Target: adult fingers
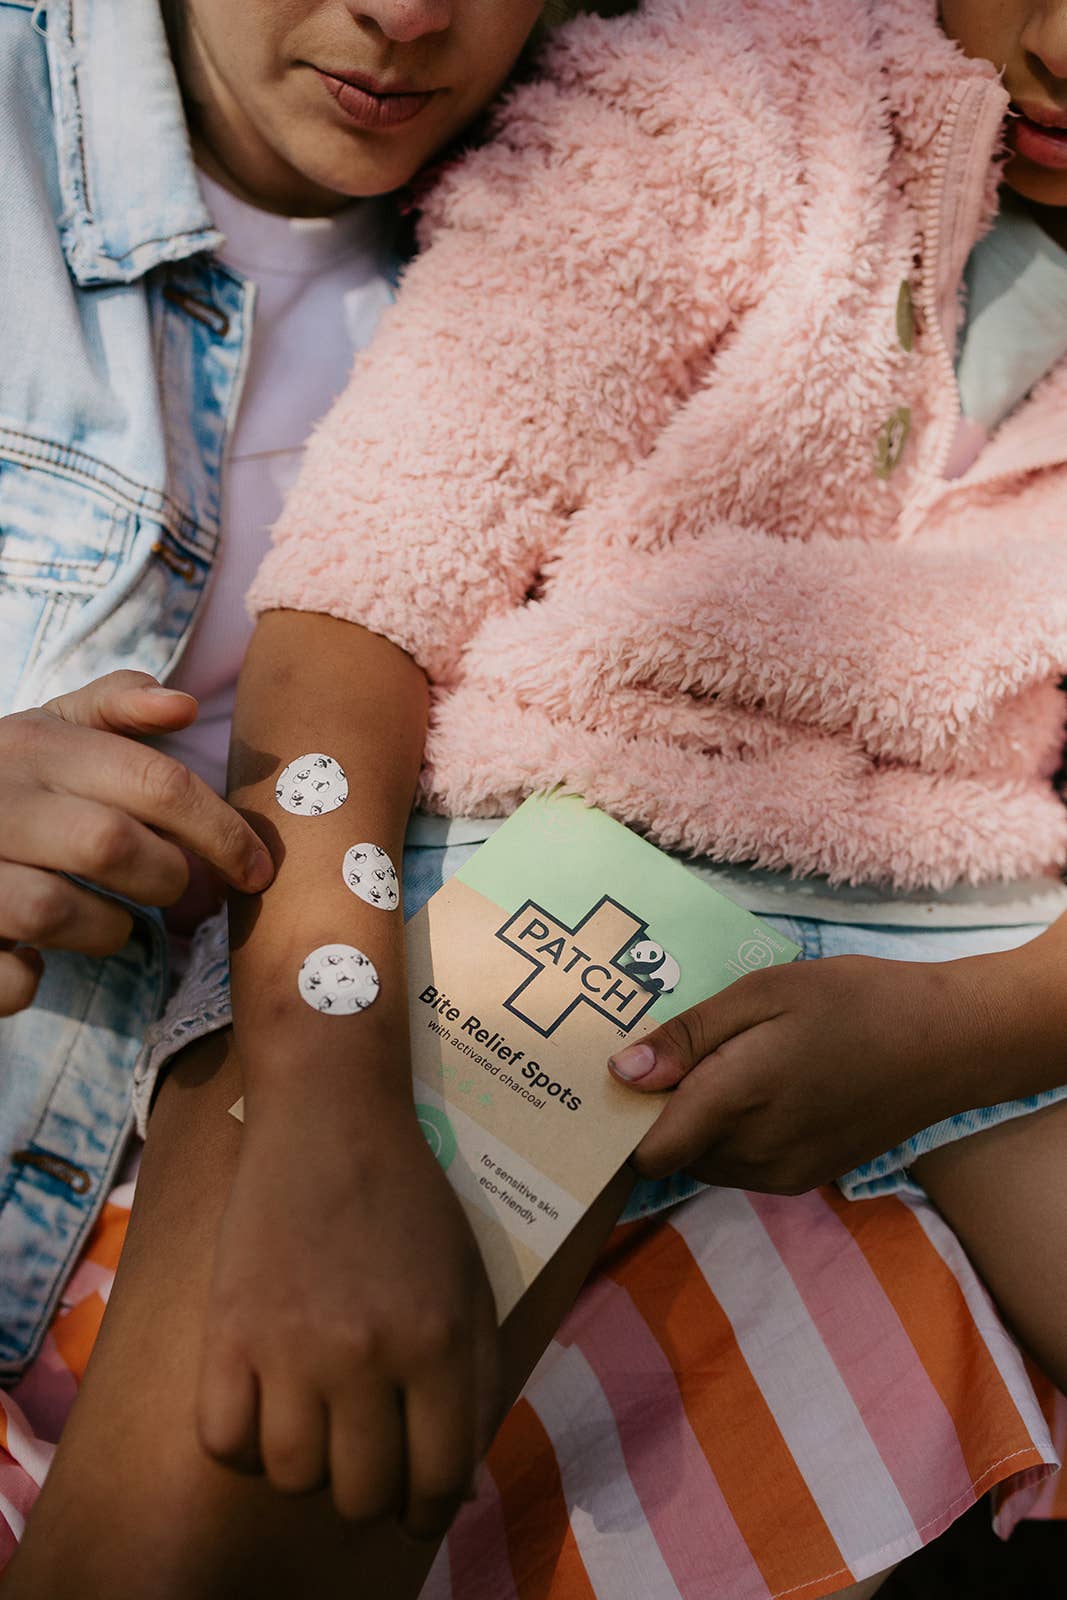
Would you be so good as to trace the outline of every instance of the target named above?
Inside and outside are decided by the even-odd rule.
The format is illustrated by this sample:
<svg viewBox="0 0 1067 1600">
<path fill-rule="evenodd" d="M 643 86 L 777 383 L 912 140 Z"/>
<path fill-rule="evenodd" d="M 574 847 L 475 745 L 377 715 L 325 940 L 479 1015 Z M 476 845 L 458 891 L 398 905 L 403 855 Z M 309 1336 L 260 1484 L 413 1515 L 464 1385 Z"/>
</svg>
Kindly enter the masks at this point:
<svg viewBox="0 0 1067 1600">
<path fill-rule="evenodd" d="M 35 949 L 24 947 L 11 950 L 0 950 L 0 1016 L 10 1016 L 28 1007 L 33 1001 L 43 970 L 43 960 Z"/>
<path fill-rule="evenodd" d="M 781 1013 L 782 1007 L 777 971 L 748 974 L 718 994 L 675 1016 L 639 1041 L 613 1054 L 608 1063 L 612 1075 L 627 1086 L 644 1091 L 658 1091 L 674 1087 L 708 1056 L 738 1034 Z"/>
<path fill-rule="evenodd" d="M 198 704 L 193 696 L 160 686 L 156 679 L 140 671 L 120 670 L 104 676 L 76 690 L 49 700 L 41 709 L 70 724 L 102 731 L 135 736 L 166 732 L 187 726 L 197 716 Z"/>
<path fill-rule="evenodd" d="M 0 860 L 0 938 L 39 947 L 62 948 L 100 957 L 116 953 L 128 940 L 133 923 L 130 913 L 114 902 L 80 888 L 52 872 Z"/>
<path fill-rule="evenodd" d="M 165 906 L 179 899 L 188 882 L 189 868 L 181 850 L 124 812 L 90 800 L 42 792 L 35 805 L 18 808 L 4 837 L 4 851 L 12 865 L 27 865 L 76 875 L 140 903 Z"/>
<path fill-rule="evenodd" d="M 55 718 L 42 718 L 22 734 L 23 757 L 39 782 L 53 790 L 83 797 L 120 810 L 156 828 L 214 866 L 229 884 L 252 893 L 264 889 L 273 876 L 273 861 L 262 842 L 241 815 L 188 768 L 162 752 L 99 730 L 73 726 L 61 727 Z"/>
<path fill-rule="evenodd" d="M 338 1391 L 329 1396 L 329 1460 L 332 1500 L 341 1517 L 355 1522 L 372 1521 L 398 1509 L 402 1503 L 404 1475 L 403 1414 L 399 1395 L 390 1383 L 353 1377 Z"/>
</svg>

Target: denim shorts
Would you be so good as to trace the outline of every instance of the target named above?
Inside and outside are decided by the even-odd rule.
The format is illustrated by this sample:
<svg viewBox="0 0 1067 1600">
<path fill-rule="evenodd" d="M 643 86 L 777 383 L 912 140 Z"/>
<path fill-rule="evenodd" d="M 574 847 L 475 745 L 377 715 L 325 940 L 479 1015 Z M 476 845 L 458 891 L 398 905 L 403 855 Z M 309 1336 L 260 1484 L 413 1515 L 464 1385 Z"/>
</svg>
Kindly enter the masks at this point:
<svg viewBox="0 0 1067 1600">
<path fill-rule="evenodd" d="M 160 1020 L 151 1026 L 135 1073 L 134 1101 L 138 1130 L 145 1134 L 152 1098 L 166 1067 L 183 1047 L 231 1023 L 226 920 L 224 911 L 203 924 L 194 940 L 189 966 Z M 1044 931 L 1046 924 L 961 928 L 917 928 L 838 923 L 808 918 L 773 916 L 765 919 L 800 947 L 803 959 L 850 954 L 909 961 L 942 961 L 1017 948 Z M 841 1189 L 851 1200 L 900 1191 L 922 1194 L 907 1169 L 923 1153 L 980 1130 L 1051 1104 L 1067 1095 L 1067 1086 L 1038 1095 L 963 1112 L 932 1126 L 839 1179 Z M 476 844 L 408 847 L 404 852 L 402 870 L 405 913 L 410 917 L 472 856 Z M 681 1174 L 658 1182 L 637 1181 L 622 1220 L 631 1220 L 660 1211 L 697 1192 L 703 1185 Z"/>
</svg>

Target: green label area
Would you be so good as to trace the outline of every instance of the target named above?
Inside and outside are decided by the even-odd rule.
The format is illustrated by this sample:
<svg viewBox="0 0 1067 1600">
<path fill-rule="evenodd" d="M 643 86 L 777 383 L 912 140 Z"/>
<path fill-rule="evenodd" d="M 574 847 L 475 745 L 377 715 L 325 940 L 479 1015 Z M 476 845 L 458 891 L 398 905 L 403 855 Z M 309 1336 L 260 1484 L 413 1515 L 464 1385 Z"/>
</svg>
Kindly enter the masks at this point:
<svg viewBox="0 0 1067 1600">
<path fill-rule="evenodd" d="M 447 1172 L 457 1152 L 457 1139 L 451 1123 L 445 1113 L 433 1106 L 420 1102 L 415 1107 L 419 1126 L 432 1152 L 442 1169 Z"/>
<path fill-rule="evenodd" d="M 522 916 L 498 935 L 527 954 L 537 966 L 580 975 L 584 937 L 592 934 L 595 918 L 605 921 L 605 899 L 617 910 L 625 942 L 625 915 L 632 919 L 633 933 L 623 955 L 612 949 L 609 956 L 655 997 L 645 1012 L 650 1026 L 704 1000 L 749 971 L 793 961 L 801 952 L 771 926 L 726 898 L 674 858 L 576 796 L 540 795 L 529 798 L 459 871 L 456 878 L 501 908 L 507 917 Z"/>
</svg>

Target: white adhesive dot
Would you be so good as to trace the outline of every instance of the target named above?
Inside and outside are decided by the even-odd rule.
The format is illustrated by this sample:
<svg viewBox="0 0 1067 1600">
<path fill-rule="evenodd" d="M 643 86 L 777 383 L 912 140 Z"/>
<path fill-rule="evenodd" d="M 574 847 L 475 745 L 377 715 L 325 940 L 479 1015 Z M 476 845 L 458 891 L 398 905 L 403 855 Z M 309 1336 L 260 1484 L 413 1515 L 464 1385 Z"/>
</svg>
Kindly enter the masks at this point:
<svg viewBox="0 0 1067 1600">
<path fill-rule="evenodd" d="M 298 978 L 299 992 L 308 1005 L 325 1014 L 350 1015 L 366 1010 L 378 996 L 380 984 L 376 969 L 368 957 L 356 948 L 345 944 L 327 944 L 312 951 L 302 964 Z"/>
<path fill-rule="evenodd" d="M 332 757 L 319 753 L 309 753 L 288 764 L 280 775 L 275 789 L 276 799 L 283 809 L 293 814 L 315 816 L 329 813 L 341 806 L 348 799 L 348 781 L 342 768 Z"/>
<path fill-rule="evenodd" d="M 351 892 L 369 904 L 386 911 L 392 911 L 398 907 L 400 898 L 397 873 L 387 852 L 378 845 L 364 842 L 353 846 L 346 852 L 342 867 L 342 875 L 345 883 Z"/>
</svg>

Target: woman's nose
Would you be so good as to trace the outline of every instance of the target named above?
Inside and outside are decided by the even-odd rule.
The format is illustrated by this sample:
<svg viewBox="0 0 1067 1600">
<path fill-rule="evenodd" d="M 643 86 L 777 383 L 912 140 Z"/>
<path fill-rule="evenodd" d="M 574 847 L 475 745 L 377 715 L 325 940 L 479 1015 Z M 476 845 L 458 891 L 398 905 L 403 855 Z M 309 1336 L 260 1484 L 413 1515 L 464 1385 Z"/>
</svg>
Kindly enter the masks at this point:
<svg viewBox="0 0 1067 1600">
<path fill-rule="evenodd" d="M 347 6 L 356 21 L 372 25 L 387 38 L 398 43 L 409 43 L 425 35 L 444 31 L 451 23 L 455 0 L 352 0 Z"/>
</svg>

